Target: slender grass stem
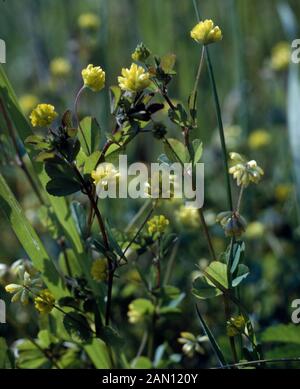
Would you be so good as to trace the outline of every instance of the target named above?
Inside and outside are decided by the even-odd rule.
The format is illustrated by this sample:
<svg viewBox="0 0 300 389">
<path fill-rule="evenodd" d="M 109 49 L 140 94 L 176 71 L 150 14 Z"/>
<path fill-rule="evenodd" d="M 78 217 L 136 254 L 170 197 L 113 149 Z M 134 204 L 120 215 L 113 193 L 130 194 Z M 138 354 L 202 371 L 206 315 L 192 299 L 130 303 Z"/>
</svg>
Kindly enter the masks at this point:
<svg viewBox="0 0 300 389">
<path fill-rule="evenodd" d="M 84 132 L 81 126 L 79 116 L 78 109 L 78 105 L 80 97 L 85 88 L 85 85 L 83 85 L 79 90 L 76 96 L 74 105 L 74 109 L 77 122 L 78 127 L 84 141 L 88 153 L 90 156 L 91 151 L 89 148 Z"/>
</svg>

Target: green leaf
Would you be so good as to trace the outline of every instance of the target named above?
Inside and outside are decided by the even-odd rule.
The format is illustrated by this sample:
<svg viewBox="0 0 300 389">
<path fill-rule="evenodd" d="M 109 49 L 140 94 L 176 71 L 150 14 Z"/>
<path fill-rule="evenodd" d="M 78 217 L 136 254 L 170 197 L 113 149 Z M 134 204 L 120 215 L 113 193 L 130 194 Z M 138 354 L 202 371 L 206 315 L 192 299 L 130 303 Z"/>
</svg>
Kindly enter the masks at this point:
<svg viewBox="0 0 300 389">
<path fill-rule="evenodd" d="M 81 127 L 83 131 L 86 142 L 84 140 L 81 131 L 78 132 L 78 138 L 81 144 L 81 146 L 86 155 L 88 155 L 92 153 L 98 149 L 100 145 L 101 131 L 100 127 L 97 121 L 94 117 L 85 117 L 80 123 Z M 87 141 L 87 146 L 86 144 Z"/>
<path fill-rule="evenodd" d="M 279 324 L 274 326 L 273 326 L 266 329 L 261 335 L 261 340 L 264 342 L 271 342 L 280 343 L 278 342 L 287 343 L 291 343 L 300 345 L 300 327 L 296 325 L 292 324 L 284 325 L 286 324 Z"/>
<path fill-rule="evenodd" d="M 91 342 L 90 344 L 85 345 L 85 349 L 97 369 L 110 369 L 112 366 L 108 348 L 105 343 L 101 340 L 97 338 L 94 338 Z"/>
<path fill-rule="evenodd" d="M 87 226 L 86 211 L 82 204 L 76 201 L 73 201 L 70 206 L 72 215 L 76 225 L 76 227 L 82 239 L 86 239 L 87 230 Z"/>
<path fill-rule="evenodd" d="M 8 347 L 5 339 L 1 337 L 0 340 L 0 369 L 11 368 L 13 367 L 13 361 L 12 356 Z"/>
<path fill-rule="evenodd" d="M 54 178 L 56 179 L 52 179 L 47 183 L 46 188 L 49 194 L 53 196 L 58 196 L 58 197 L 70 195 L 77 192 L 81 190 L 81 184 L 74 180 L 65 178 Z"/>
<path fill-rule="evenodd" d="M 250 272 L 248 267 L 242 264 L 241 263 L 238 267 L 237 273 L 232 281 L 232 287 L 236 287 L 237 286 L 246 278 L 247 278 Z"/>
<path fill-rule="evenodd" d="M 193 144 L 194 154 L 194 164 L 198 163 L 200 160 L 202 156 L 203 152 L 203 143 L 198 139 L 194 139 L 192 143 Z"/>
<path fill-rule="evenodd" d="M 84 316 L 77 312 L 73 311 L 66 314 L 63 319 L 63 323 L 64 327 L 71 338 L 75 341 L 87 341 L 91 338 L 92 334 L 87 320 Z"/>
<path fill-rule="evenodd" d="M 164 143 L 164 149 L 167 156 L 170 161 L 175 162 L 182 162 L 180 163 L 188 162 L 188 158 L 186 149 L 183 143 L 176 139 L 172 138 L 168 138 L 167 140 L 168 141 Z"/>
<path fill-rule="evenodd" d="M 74 298 L 70 296 L 65 296 L 67 297 L 63 297 L 58 300 L 58 303 L 60 307 L 64 307 L 79 308 L 79 304 L 78 303 Z"/>
<path fill-rule="evenodd" d="M 0 173 L 0 209 L 6 219 L 7 219 L 24 249 L 36 268 L 41 272 L 44 280 L 48 287 L 57 299 L 58 298 L 65 294 L 65 289 L 54 265 L 37 234 L 26 218 L 19 204 Z"/>
<path fill-rule="evenodd" d="M 133 360 L 132 364 L 132 368 L 139 369 L 151 369 L 152 367 L 152 363 L 149 358 L 142 356 Z"/>
<path fill-rule="evenodd" d="M 117 86 L 111 86 L 110 89 L 110 106 L 111 114 L 113 114 L 116 110 L 122 93 L 121 89 Z"/>
<path fill-rule="evenodd" d="M 98 151 L 93 152 L 92 154 L 85 159 L 84 168 L 84 174 L 90 174 L 96 167 L 98 161 L 101 155 L 101 151 L 98 150 Z"/>
<path fill-rule="evenodd" d="M 194 280 L 193 286 L 192 293 L 195 297 L 201 300 L 205 300 L 206 299 L 215 297 L 223 293 L 215 287 L 210 284 L 206 281 L 205 277 L 201 276 Z"/>
<path fill-rule="evenodd" d="M 205 272 L 215 280 L 222 286 L 226 289 L 228 289 L 227 270 L 227 265 L 223 263 L 215 261 L 214 260 L 205 270 Z M 207 278 L 206 278 L 209 285 L 216 286 Z"/>
</svg>

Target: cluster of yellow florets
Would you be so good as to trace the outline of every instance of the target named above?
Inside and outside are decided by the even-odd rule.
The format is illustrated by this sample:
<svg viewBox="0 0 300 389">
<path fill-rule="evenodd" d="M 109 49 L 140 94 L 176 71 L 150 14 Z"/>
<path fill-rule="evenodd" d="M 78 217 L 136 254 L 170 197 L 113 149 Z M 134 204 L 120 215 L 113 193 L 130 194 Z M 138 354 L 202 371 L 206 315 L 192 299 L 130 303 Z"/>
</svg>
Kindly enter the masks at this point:
<svg viewBox="0 0 300 389">
<path fill-rule="evenodd" d="M 46 127 L 50 125 L 58 115 L 56 111 L 54 106 L 50 104 L 46 104 L 42 103 L 44 104 L 38 104 L 36 108 L 31 112 L 30 117 L 31 122 L 34 128 L 35 127 Z"/>
<path fill-rule="evenodd" d="M 93 263 L 91 269 L 91 274 L 92 278 L 96 281 L 105 281 L 107 278 L 107 260 L 104 258 L 97 258 Z"/>
<path fill-rule="evenodd" d="M 92 91 L 97 92 L 104 88 L 105 84 L 105 73 L 100 66 L 95 66 L 91 64 L 89 64 L 86 68 L 82 70 L 82 75 L 83 81 L 85 86 L 91 89 Z"/>
<path fill-rule="evenodd" d="M 244 317 L 241 315 L 240 315 L 230 319 L 227 323 L 227 334 L 229 337 L 233 337 L 243 332 L 245 328 L 246 323 Z"/>
<path fill-rule="evenodd" d="M 152 218 L 147 222 L 149 235 L 150 234 L 152 234 L 152 235 L 157 233 L 159 234 L 163 234 L 167 228 L 169 224 L 169 220 L 163 215 L 157 215 L 159 216 L 155 216 Z"/>
<path fill-rule="evenodd" d="M 70 62 L 66 59 L 61 57 L 56 57 L 58 58 L 54 58 L 50 63 L 50 70 L 51 74 L 55 77 L 61 78 L 65 77 L 69 75 L 71 70 L 71 66 Z"/>
<path fill-rule="evenodd" d="M 55 300 L 54 296 L 51 293 L 48 289 L 43 289 L 39 294 L 34 300 L 35 307 L 41 314 L 50 313 L 54 306 Z"/>
<path fill-rule="evenodd" d="M 100 18 L 96 15 L 92 13 L 84 13 L 80 15 L 78 19 L 78 26 L 83 30 L 97 30 L 100 26 L 100 22 L 101 24 Z"/>
<path fill-rule="evenodd" d="M 197 42 L 206 45 L 217 42 L 221 40 L 222 40 L 222 33 L 221 29 L 217 26 L 215 26 L 213 21 L 211 20 L 205 20 L 200 22 L 192 29 L 191 34 L 190 32 L 192 38 Z"/>
<path fill-rule="evenodd" d="M 237 181 L 237 185 L 246 187 L 252 182 L 256 184 L 259 182 L 264 174 L 264 171 L 258 166 L 256 161 L 252 160 L 247 162 L 240 154 L 234 152 L 230 154 L 230 158 L 234 165 L 229 169 L 229 173 L 233 175 L 233 176 Z"/>
<path fill-rule="evenodd" d="M 272 51 L 271 62 L 271 66 L 273 70 L 277 71 L 281 71 L 286 69 L 289 65 L 291 57 L 291 47 L 289 43 L 283 41 L 275 45 Z"/>
<path fill-rule="evenodd" d="M 144 70 L 144 68 L 136 64 L 132 64 L 130 68 L 131 69 L 125 68 L 123 68 L 121 74 L 123 75 L 118 77 L 118 80 L 120 88 L 125 91 L 133 92 L 137 92 L 142 90 L 146 88 L 150 85 L 151 81 L 150 80 L 150 74 Z"/>
</svg>

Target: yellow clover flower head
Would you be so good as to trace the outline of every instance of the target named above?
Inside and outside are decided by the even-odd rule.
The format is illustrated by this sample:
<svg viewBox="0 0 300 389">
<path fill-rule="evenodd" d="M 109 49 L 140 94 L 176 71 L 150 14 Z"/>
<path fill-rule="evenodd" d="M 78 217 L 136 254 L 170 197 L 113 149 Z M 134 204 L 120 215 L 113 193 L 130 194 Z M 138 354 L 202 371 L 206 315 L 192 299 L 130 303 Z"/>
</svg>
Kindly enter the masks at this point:
<svg viewBox="0 0 300 389">
<path fill-rule="evenodd" d="M 34 301 L 35 307 L 39 312 L 43 314 L 50 313 L 54 307 L 55 299 L 51 292 L 47 289 L 43 289 L 39 294 L 39 296 L 35 297 Z"/>
<path fill-rule="evenodd" d="M 97 258 L 93 263 L 91 269 L 91 274 L 92 278 L 96 281 L 106 281 L 107 279 L 107 260 L 104 258 Z"/>
<path fill-rule="evenodd" d="M 38 97 L 32 94 L 26 94 L 22 96 L 21 96 L 19 100 L 19 104 L 21 108 L 25 115 L 29 114 L 37 105 L 38 103 Z"/>
<path fill-rule="evenodd" d="M 185 207 L 187 206 L 182 205 L 179 209 L 175 211 L 175 217 L 178 223 L 183 226 L 188 227 L 193 227 L 195 228 L 199 226 L 200 219 L 199 218 L 198 210 L 193 208 Z"/>
<path fill-rule="evenodd" d="M 227 323 L 227 334 L 229 337 L 233 337 L 241 333 L 243 333 L 244 330 L 246 325 L 246 322 L 243 316 L 242 315 L 238 315 L 240 316 L 232 317 Z"/>
<path fill-rule="evenodd" d="M 264 172 L 262 168 L 258 166 L 256 160 L 246 161 L 240 154 L 232 152 L 234 153 L 230 153 L 230 158 L 234 165 L 229 169 L 229 173 L 233 175 L 233 176 L 237 181 L 237 185 L 247 187 L 251 183 L 258 184 L 264 174 Z"/>
<path fill-rule="evenodd" d="M 275 45 L 273 49 L 272 48 L 271 65 L 272 69 L 276 71 L 281 71 L 287 69 L 289 65 L 291 56 L 291 47 L 289 43 L 284 41 L 282 41 Z"/>
<path fill-rule="evenodd" d="M 99 164 L 96 169 L 91 172 L 91 176 L 95 185 L 96 185 L 96 189 L 98 196 L 103 190 L 107 190 L 110 186 L 112 188 L 113 186 L 117 184 L 120 176 L 119 172 L 112 163 L 105 162 Z"/>
<path fill-rule="evenodd" d="M 146 88 L 150 85 L 151 81 L 150 80 L 150 74 L 144 70 L 144 68 L 133 63 L 130 68 L 131 69 L 125 68 L 122 69 L 122 76 L 118 76 L 118 82 L 121 89 L 125 91 L 133 92 L 137 92 L 142 90 Z"/>
<path fill-rule="evenodd" d="M 58 58 L 54 58 L 50 63 L 50 71 L 53 76 L 58 78 L 62 78 L 66 77 L 70 74 L 71 70 L 71 66 L 70 62 L 66 59 L 61 57 L 56 57 Z"/>
<path fill-rule="evenodd" d="M 206 20 L 199 22 L 192 30 L 190 34 L 193 39 L 197 42 L 206 45 L 220 41 L 223 37 L 222 32 L 219 26 L 215 26 L 213 21 L 209 19 L 210 20 L 206 19 Z"/>
<path fill-rule="evenodd" d="M 82 75 L 83 81 L 85 86 L 91 89 L 92 91 L 97 92 L 104 88 L 105 84 L 105 73 L 101 67 L 99 66 L 95 66 L 91 64 L 89 64 L 86 68 L 82 70 Z"/>
<path fill-rule="evenodd" d="M 29 117 L 34 128 L 35 127 L 46 127 L 50 125 L 58 115 L 53 105 L 44 103 L 42 104 L 38 104 L 35 109 L 33 109 Z"/>
<path fill-rule="evenodd" d="M 149 235 L 150 234 L 153 235 L 157 233 L 160 235 L 164 233 L 167 228 L 169 224 L 169 220 L 163 215 L 159 215 L 153 217 L 147 222 Z"/>
<path fill-rule="evenodd" d="M 78 26 L 83 30 L 97 30 L 100 26 L 101 22 L 99 17 L 96 15 L 92 13 L 82 13 L 78 18 Z"/>
<path fill-rule="evenodd" d="M 265 225 L 258 221 L 248 224 L 245 235 L 248 239 L 255 239 L 263 237 L 263 236 L 265 233 Z"/>
<path fill-rule="evenodd" d="M 275 197 L 278 202 L 282 202 L 286 201 L 291 194 L 293 190 L 293 189 L 292 185 L 288 184 L 280 184 L 276 186 L 275 191 Z"/>
<path fill-rule="evenodd" d="M 269 145 L 270 144 L 272 139 L 270 133 L 263 129 L 258 129 L 253 132 L 250 135 L 248 139 L 248 144 L 250 148 L 254 150 L 262 148 Z"/>
</svg>

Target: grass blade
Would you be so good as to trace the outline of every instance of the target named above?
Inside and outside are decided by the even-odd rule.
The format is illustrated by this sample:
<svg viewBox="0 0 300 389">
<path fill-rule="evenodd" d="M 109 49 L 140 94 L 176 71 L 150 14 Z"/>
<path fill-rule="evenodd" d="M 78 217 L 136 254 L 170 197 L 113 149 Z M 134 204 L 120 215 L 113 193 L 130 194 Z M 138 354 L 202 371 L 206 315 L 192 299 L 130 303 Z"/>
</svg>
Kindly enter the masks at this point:
<svg viewBox="0 0 300 389">
<path fill-rule="evenodd" d="M 197 305 L 196 304 L 196 309 L 202 328 L 205 333 L 209 339 L 211 343 L 211 345 L 215 353 L 221 367 L 225 366 L 226 365 L 226 361 L 224 356 L 212 333 L 206 323 L 201 314 L 199 309 Z"/>
</svg>

